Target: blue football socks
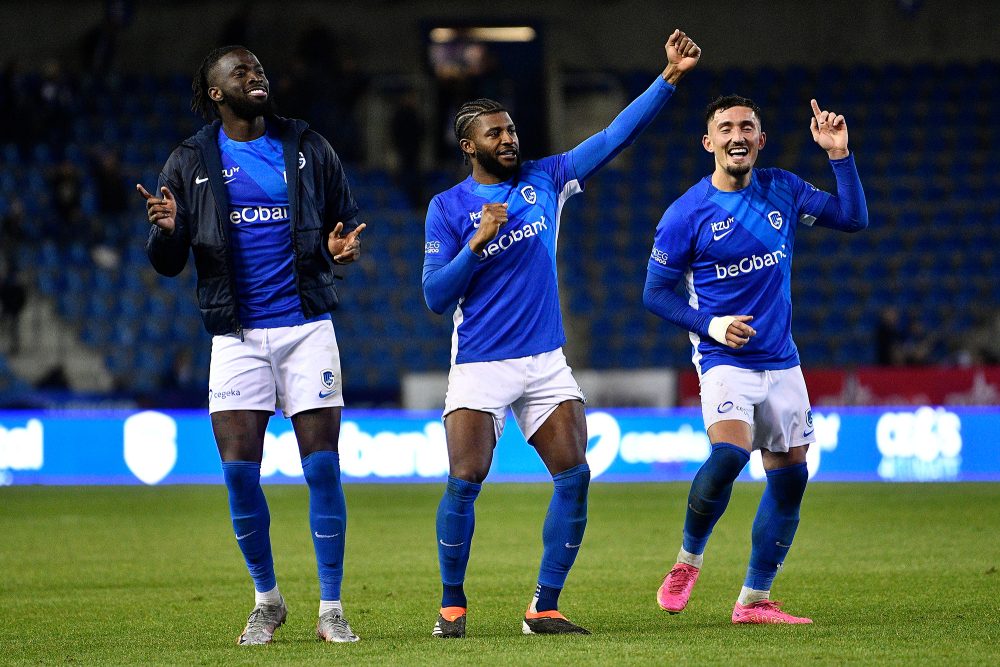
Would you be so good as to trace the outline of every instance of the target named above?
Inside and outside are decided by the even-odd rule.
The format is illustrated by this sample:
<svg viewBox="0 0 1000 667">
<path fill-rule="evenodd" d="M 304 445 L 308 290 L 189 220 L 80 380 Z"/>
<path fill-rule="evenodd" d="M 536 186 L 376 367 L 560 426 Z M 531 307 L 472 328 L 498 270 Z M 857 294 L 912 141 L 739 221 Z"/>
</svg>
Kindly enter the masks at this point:
<svg viewBox="0 0 1000 667">
<path fill-rule="evenodd" d="M 437 510 L 436 529 L 440 570 L 443 586 L 442 607 L 467 607 L 467 600 L 464 590 L 464 581 L 469 558 L 475 522 L 474 503 L 483 485 L 449 476 L 445 492 Z"/>
<path fill-rule="evenodd" d="M 276 583 L 269 534 L 270 517 L 265 497 L 260 485 L 260 463 L 236 461 L 222 463 L 224 477 L 229 495 L 231 517 L 236 538 L 245 560 L 256 590 L 261 593 L 270 591 L 276 587 Z"/>
<path fill-rule="evenodd" d="M 320 599 L 324 601 L 340 601 L 346 534 L 346 503 L 341 483 L 340 460 L 339 453 L 332 451 L 316 451 L 302 458 L 302 469 L 310 493 L 309 520 L 316 557 L 320 588 Z"/>
<path fill-rule="evenodd" d="M 581 545 L 587 522 L 587 497 L 591 474 L 588 464 L 581 464 L 553 476 L 554 490 L 543 526 L 543 553 L 534 603 L 535 611 L 546 611 L 558 609 L 558 598 Z"/>
<path fill-rule="evenodd" d="M 799 521 L 799 510 L 808 479 L 806 462 L 766 472 L 767 481 L 752 528 L 752 549 L 744 587 L 758 591 L 768 591 L 791 546 Z"/>
<path fill-rule="evenodd" d="M 703 553 L 714 526 L 724 513 L 730 499 L 733 483 L 748 462 L 750 455 L 748 451 L 738 446 L 728 443 L 717 443 L 712 445 L 712 453 L 699 470 L 694 479 L 690 490 L 683 533 L 683 549 L 692 554 L 699 555 Z"/>
</svg>

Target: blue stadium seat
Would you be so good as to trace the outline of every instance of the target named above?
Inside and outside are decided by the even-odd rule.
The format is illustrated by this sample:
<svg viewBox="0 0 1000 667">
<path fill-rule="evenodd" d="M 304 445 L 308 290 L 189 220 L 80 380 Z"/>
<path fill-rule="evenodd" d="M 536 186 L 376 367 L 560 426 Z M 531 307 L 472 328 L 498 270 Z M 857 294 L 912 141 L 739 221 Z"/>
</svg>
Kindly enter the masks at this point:
<svg viewBox="0 0 1000 667">
<path fill-rule="evenodd" d="M 775 66 L 754 71 L 732 68 L 690 77 L 676 93 L 698 108 L 716 94 L 749 91 L 762 103 L 770 139 L 761 165 L 787 167 L 828 190 L 833 184 L 826 158 L 803 133 L 802 113 L 787 100 L 808 99 L 821 84 L 849 120 L 871 214 L 871 229 L 851 237 L 821 229 L 799 230 L 794 267 L 796 334 L 807 363 L 827 366 L 870 361 L 874 316 L 884 304 L 919 308 L 927 317 L 967 327 L 971 310 L 996 301 L 996 221 L 1000 215 L 1000 173 L 988 168 L 986 152 L 998 137 L 995 123 L 985 122 L 1000 97 L 1000 61 L 974 64 Z M 587 192 L 566 206 L 559 258 L 563 305 L 591 340 L 585 366 L 689 364 L 689 347 L 684 333 L 644 314 L 640 293 L 654 227 L 668 204 L 712 169 L 711 158 L 697 148 L 705 123 L 698 112 L 660 117 L 635 144 L 589 183 Z M 61 315 L 81 327 L 81 336 L 107 353 L 112 373 L 144 391 L 155 389 L 167 361 L 150 350 L 184 341 L 206 374 L 210 344 L 194 303 L 195 279 L 191 265 L 178 278 L 162 278 L 151 270 L 143 248 L 147 230 L 139 201 L 125 216 L 102 221 L 107 240 L 122 253 L 118 272 L 94 270 L 88 243 L 64 243 L 43 237 L 57 226 L 47 173 L 57 151 L 41 145 L 22 154 L 14 143 L 0 146 L 0 213 L 15 195 L 25 202 L 30 250 L 23 254 L 41 291 L 55 299 Z M 352 269 L 342 287 L 343 309 L 334 315 L 341 346 L 351 345 L 359 386 L 390 387 L 404 370 L 443 369 L 447 364 L 452 321 L 426 310 L 420 288 L 424 211 L 412 207 L 387 170 L 346 165 L 369 225 L 364 262 Z M 60 151 L 84 172 L 84 209 L 96 212 L 95 185 L 90 178 L 87 154 L 93 140 L 118 147 L 129 173 L 151 189 L 169 152 L 201 123 L 187 112 L 190 78 L 179 73 L 156 80 L 158 98 L 107 94 L 87 105 L 72 124 L 73 139 Z M 423 184 L 428 194 L 448 189 L 465 175 L 460 169 L 446 167 L 429 170 Z M 620 83 L 634 95 L 649 86 L 649 71 L 623 73 Z M 120 81 L 121 91 L 143 88 L 149 80 L 126 73 Z M 901 125 L 895 120 L 910 108 L 915 122 Z M 824 327 L 840 332 L 836 336 L 814 338 Z"/>
</svg>

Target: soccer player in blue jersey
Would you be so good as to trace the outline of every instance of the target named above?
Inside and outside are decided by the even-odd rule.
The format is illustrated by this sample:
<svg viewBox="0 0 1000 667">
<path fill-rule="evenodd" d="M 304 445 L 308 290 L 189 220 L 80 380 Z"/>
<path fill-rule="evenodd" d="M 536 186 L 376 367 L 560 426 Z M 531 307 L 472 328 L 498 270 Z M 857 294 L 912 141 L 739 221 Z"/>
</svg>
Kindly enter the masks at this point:
<svg viewBox="0 0 1000 667">
<path fill-rule="evenodd" d="M 748 98 L 732 95 L 716 99 L 707 107 L 703 148 L 714 156 L 716 169 L 667 208 L 656 229 L 643 299 L 648 310 L 691 332 L 693 359 L 700 377 L 703 416 L 713 450 L 694 478 L 688 498 L 682 545 L 676 563 L 665 578 L 656 597 L 661 608 L 674 614 L 684 610 L 702 566 L 705 547 L 713 528 L 728 505 L 733 483 L 755 450 L 761 451 L 767 482 L 752 529 L 752 547 L 747 575 L 732 614 L 733 623 L 811 623 L 811 619 L 789 615 L 769 598 L 770 589 L 792 543 L 799 520 L 799 509 L 807 482 L 806 453 L 815 439 L 810 405 L 791 330 L 791 261 L 797 225 L 818 225 L 852 233 L 868 226 L 867 205 L 853 157 L 848 150 L 848 128 L 843 116 L 821 108 L 812 100 L 811 134 L 815 142 L 827 152 L 836 180 L 836 196 L 819 190 L 795 175 L 776 168 L 753 169 L 765 139 L 758 106 Z M 687 302 L 673 291 L 683 276 L 689 297 Z"/>
<path fill-rule="evenodd" d="M 192 109 L 212 122 L 173 151 L 160 174 L 156 198 L 139 185 L 152 225 L 146 247 L 153 268 L 170 277 L 182 271 L 192 250 L 198 275 L 197 293 L 204 324 L 213 337 L 209 384 L 209 409 L 229 497 L 233 528 L 255 587 L 255 605 L 238 642 L 245 645 L 269 643 L 288 612 L 277 585 L 270 544 L 268 507 L 259 481 L 266 425 L 277 406 L 292 420 L 310 496 L 309 522 L 317 559 L 320 588 L 318 637 L 329 642 L 358 641 L 344 617 L 340 599 L 346 526 L 346 506 L 341 485 L 338 446 L 343 400 L 339 352 L 330 313 L 339 303 L 334 283 L 342 265 L 358 259 L 362 224 L 339 159 L 326 140 L 301 121 L 274 115 L 268 80 L 258 59 L 243 46 L 228 46 L 212 50 L 203 61 L 193 81 Z"/>
<path fill-rule="evenodd" d="M 436 314 L 454 308 L 452 361 L 444 415 L 451 474 L 437 514 L 437 538 L 443 594 L 434 637 L 465 637 L 467 606 L 464 584 L 474 527 L 474 503 L 490 468 L 494 447 L 504 428 L 506 411 L 510 406 L 526 439 L 536 450 L 554 481 L 554 491 L 542 531 L 543 552 L 536 590 L 522 621 L 524 634 L 590 634 L 558 612 L 558 598 L 583 539 L 590 472 L 586 461 L 587 433 L 582 394 L 561 351 L 565 341 L 558 298 L 555 254 L 562 207 L 568 198 L 582 190 L 584 181 L 635 140 L 673 93 L 676 83 L 699 62 L 700 48 L 680 30 L 673 31 L 666 44 L 667 65 L 662 74 L 605 129 L 566 153 L 522 163 L 516 128 L 507 110 L 494 100 L 480 99 L 463 104 L 456 115 L 454 129 L 461 151 L 473 169 L 469 178 L 432 199 L 427 213 L 423 289 L 427 304 Z"/>
</svg>

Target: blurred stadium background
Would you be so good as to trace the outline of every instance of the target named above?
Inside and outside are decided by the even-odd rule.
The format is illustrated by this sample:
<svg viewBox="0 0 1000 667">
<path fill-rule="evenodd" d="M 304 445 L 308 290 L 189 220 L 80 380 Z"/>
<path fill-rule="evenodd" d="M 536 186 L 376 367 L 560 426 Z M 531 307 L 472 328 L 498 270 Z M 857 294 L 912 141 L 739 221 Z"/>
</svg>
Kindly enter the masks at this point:
<svg viewBox="0 0 1000 667">
<path fill-rule="evenodd" d="M 687 336 L 643 311 L 640 296 L 652 231 L 666 205 L 712 168 L 701 147 L 702 108 L 717 93 L 741 92 L 760 102 L 769 139 L 759 165 L 786 167 L 822 187 L 833 187 L 825 156 L 811 142 L 807 128 L 810 96 L 846 115 L 871 212 L 871 229 L 851 236 L 815 229 L 798 233 L 794 272 L 795 335 L 817 405 L 886 403 L 996 403 L 1000 400 L 998 280 L 1000 173 L 994 167 L 1000 75 L 995 39 L 1000 7 L 988 2 L 779 2 L 708 6 L 642 1 L 511 2 L 486 9 L 471 2 L 364 2 L 41 2 L 0 4 L 6 37 L 0 48 L 0 204 L 4 309 L 0 338 L 0 405 L 10 408 L 115 407 L 198 407 L 204 404 L 210 341 L 196 313 L 193 266 L 178 279 L 163 279 L 150 269 L 142 247 L 148 230 L 135 182 L 151 187 L 171 148 L 202 124 L 188 109 L 190 77 L 210 46 L 245 42 L 267 68 L 280 113 L 306 118 L 333 143 L 345 162 L 367 229 L 363 262 L 350 270 L 334 320 L 342 350 L 349 406 L 396 407 L 404 404 L 404 377 L 447 370 L 451 321 L 427 310 L 419 290 L 425 201 L 466 175 L 449 138 L 454 102 L 484 94 L 507 102 L 520 128 L 526 158 L 565 150 L 604 124 L 663 67 L 662 43 L 673 26 L 684 27 L 705 49 L 702 62 L 649 130 L 566 206 L 559 258 L 570 363 L 580 371 L 656 369 L 674 378 L 668 396 L 610 395 L 602 403 L 690 405 L 695 396 Z"/>
</svg>

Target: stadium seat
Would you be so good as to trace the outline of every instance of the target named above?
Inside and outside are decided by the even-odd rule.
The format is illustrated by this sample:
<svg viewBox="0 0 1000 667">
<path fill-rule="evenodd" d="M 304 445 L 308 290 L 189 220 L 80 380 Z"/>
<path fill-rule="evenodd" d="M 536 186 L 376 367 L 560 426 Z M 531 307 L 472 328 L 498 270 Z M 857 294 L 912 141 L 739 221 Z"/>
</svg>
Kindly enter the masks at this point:
<svg viewBox="0 0 1000 667">
<path fill-rule="evenodd" d="M 796 334 L 804 360 L 819 366 L 870 362 L 875 316 L 884 305 L 915 308 L 932 322 L 954 322 L 956 333 L 972 321 L 971 311 L 996 301 L 996 221 L 1000 211 L 1000 175 L 988 168 L 987 151 L 997 137 L 996 123 L 986 122 L 1000 98 L 1000 62 L 970 64 L 775 66 L 753 71 L 734 67 L 687 79 L 676 95 L 699 107 L 719 93 L 754 91 L 762 105 L 770 139 L 760 165 L 788 167 L 826 190 L 834 186 L 828 163 L 804 131 L 802 115 L 788 100 L 809 98 L 820 82 L 851 123 L 851 137 L 868 198 L 872 227 L 861 234 L 848 236 L 821 229 L 799 230 L 793 273 Z M 562 305 L 567 315 L 590 338 L 584 366 L 689 365 L 691 352 L 684 333 L 645 314 L 640 296 L 654 228 L 668 204 L 711 170 L 711 159 L 697 147 L 705 123 L 697 112 L 658 119 L 637 142 L 587 183 L 587 193 L 567 203 L 559 246 Z M 85 323 L 79 334 L 105 354 L 109 367 L 129 391 L 155 389 L 167 360 L 154 347 L 183 340 L 193 350 L 199 374 L 207 375 L 209 340 L 194 304 L 195 280 L 191 265 L 176 279 L 160 278 L 149 268 L 140 201 L 123 216 L 100 220 L 106 239 L 122 259 L 118 271 L 94 270 L 90 244 L 45 238 L 58 228 L 47 173 L 56 158 L 54 147 L 42 143 L 24 152 L 11 143 L 0 146 L 0 216 L 16 195 L 26 204 L 26 252 L 37 291 L 51 298 L 67 321 Z M 424 210 L 414 208 L 386 169 L 347 163 L 351 185 L 369 223 L 363 261 L 351 270 L 342 287 L 343 309 L 333 316 L 343 350 L 350 344 L 359 388 L 395 386 L 402 371 L 437 369 L 447 364 L 452 320 L 427 311 L 420 288 Z M 131 176 L 152 188 L 162 163 L 179 140 L 199 127 L 199 121 L 185 112 L 190 78 L 180 72 L 155 82 L 163 94 L 155 105 L 142 96 L 98 95 L 77 116 L 61 154 L 86 173 L 89 149 L 95 141 L 118 147 Z M 449 188 L 462 177 L 448 165 L 427 170 L 422 187 L 430 194 Z M 621 87 L 635 95 L 649 85 L 648 71 L 623 73 Z M 88 215 L 97 215 L 94 183 L 84 175 L 83 206 Z M 126 73 L 116 85 L 127 91 L 147 86 L 149 80 Z M 831 338 L 814 334 L 827 326 L 843 333 Z M 911 110 L 916 122 L 899 125 L 904 110 Z"/>
</svg>

